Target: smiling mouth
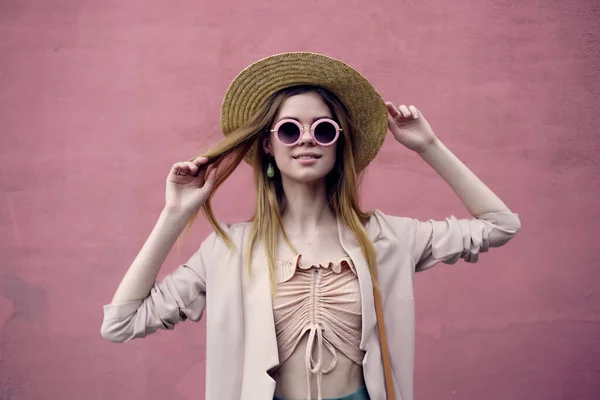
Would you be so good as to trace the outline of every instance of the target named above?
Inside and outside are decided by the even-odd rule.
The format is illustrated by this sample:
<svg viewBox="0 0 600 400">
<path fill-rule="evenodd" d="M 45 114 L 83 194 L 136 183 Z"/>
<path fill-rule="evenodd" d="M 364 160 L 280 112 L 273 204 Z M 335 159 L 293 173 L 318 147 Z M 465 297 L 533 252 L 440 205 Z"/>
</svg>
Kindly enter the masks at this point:
<svg viewBox="0 0 600 400">
<path fill-rule="evenodd" d="M 322 156 L 312 155 L 306 155 L 304 156 L 293 156 L 294 159 L 305 160 L 318 159 Z"/>
</svg>

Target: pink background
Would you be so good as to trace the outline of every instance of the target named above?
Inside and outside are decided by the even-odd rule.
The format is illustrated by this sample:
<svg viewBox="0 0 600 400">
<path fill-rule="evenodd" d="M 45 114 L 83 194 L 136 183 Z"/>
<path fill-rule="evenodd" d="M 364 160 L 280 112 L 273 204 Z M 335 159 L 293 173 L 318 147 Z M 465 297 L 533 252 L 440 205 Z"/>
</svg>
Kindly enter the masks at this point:
<svg viewBox="0 0 600 400">
<path fill-rule="evenodd" d="M 0 4 L 0 399 L 198 399 L 204 398 L 204 324 L 184 323 L 173 332 L 160 332 L 147 339 L 116 346 L 101 339 L 102 305 L 109 302 L 119 281 L 154 224 L 164 200 L 164 179 L 172 162 L 192 157 L 219 139 L 220 102 L 229 83 L 247 64 L 272 53 L 302 50 L 321 52 L 343 60 L 364 73 L 387 100 L 419 106 L 440 138 L 522 217 L 523 230 L 509 245 L 482 256 L 479 265 L 440 266 L 417 276 L 416 399 L 600 399 L 600 273 L 596 230 L 600 223 L 599 184 L 600 10 L 596 1 L 442 1 L 329 1 L 165 1 L 4 0 Z M 419 159 L 389 138 L 364 177 L 363 206 L 424 219 L 469 215 L 445 183 Z M 249 218 L 253 204 L 248 202 L 250 169 L 243 165 L 219 192 L 215 211 L 221 220 L 233 222 Z M 201 220 L 178 253 L 174 250 L 163 269 L 163 275 L 185 260 L 209 231 Z"/>
</svg>

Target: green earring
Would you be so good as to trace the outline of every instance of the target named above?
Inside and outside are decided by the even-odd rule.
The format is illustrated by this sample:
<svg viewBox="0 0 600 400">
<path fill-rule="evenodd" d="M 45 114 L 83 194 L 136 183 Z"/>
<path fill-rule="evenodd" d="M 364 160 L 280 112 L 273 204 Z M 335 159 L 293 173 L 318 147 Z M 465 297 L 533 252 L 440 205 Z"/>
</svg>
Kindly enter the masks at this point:
<svg viewBox="0 0 600 400">
<path fill-rule="evenodd" d="M 267 175 L 269 178 L 273 178 L 275 175 L 275 171 L 272 163 L 270 162 L 269 162 L 267 170 Z"/>
</svg>

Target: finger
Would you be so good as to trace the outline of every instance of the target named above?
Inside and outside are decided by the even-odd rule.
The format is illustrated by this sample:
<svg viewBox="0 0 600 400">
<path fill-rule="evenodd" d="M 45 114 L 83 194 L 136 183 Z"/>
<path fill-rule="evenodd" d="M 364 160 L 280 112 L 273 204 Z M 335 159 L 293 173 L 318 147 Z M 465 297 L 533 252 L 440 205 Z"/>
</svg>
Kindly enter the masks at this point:
<svg viewBox="0 0 600 400">
<path fill-rule="evenodd" d="M 395 107 L 393 103 L 389 102 L 387 102 L 385 103 L 388 111 L 392 118 L 394 118 L 394 119 L 401 115 L 397 108 Z"/>
<path fill-rule="evenodd" d="M 192 162 L 199 168 L 195 171 L 194 176 L 196 177 L 202 173 L 205 173 L 210 164 L 209 163 L 209 158 L 205 156 L 198 156 L 200 157 L 196 157 Z"/>
<path fill-rule="evenodd" d="M 186 164 L 184 165 L 188 166 L 189 170 L 191 175 L 195 175 L 198 171 L 199 167 L 195 164 L 192 162 L 188 162 L 190 161 L 184 163 Z"/>
<path fill-rule="evenodd" d="M 209 166 L 205 165 L 200 164 L 198 167 L 198 168 L 194 174 L 194 176 L 200 176 L 204 177 L 205 174 L 208 167 Z"/>
<path fill-rule="evenodd" d="M 411 113 L 406 105 L 402 104 L 404 105 L 400 105 L 399 110 L 403 117 L 405 118 L 409 118 L 411 117 Z"/>
<path fill-rule="evenodd" d="M 190 169 L 189 165 L 186 164 L 186 162 L 179 162 L 173 165 L 172 172 L 176 175 L 186 175 L 190 174 Z"/>
<path fill-rule="evenodd" d="M 388 122 L 388 127 L 391 131 L 395 125 L 397 128 L 397 126 L 395 118 L 388 114 L 387 118 Z"/>
<path fill-rule="evenodd" d="M 414 105 L 408 106 L 413 118 L 413 119 L 417 119 L 419 116 L 419 112 L 417 108 Z"/>
<path fill-rule="evenodd" d="M 175 163 L 172 167 L 169 173 L 175 175 L 179 175 L 183 172 L 181 170 L 183 165 L 180 163 Z"/>
<path fill-rule="evenodd" d="M 198 156 L 200 157 L 197 157 L 190 162 L 192 162 L 196 165 L 200 165 L 205 164 L 208 162 L 208 157 L 202 156 Z"/>
<path fill-rule="evenodd" d="M 212 190 L 216 182 L 216 169 L 214 168 L 212 169 L 211 169 L 207 176 L 203 186 L 201 187 L 206 190 L 210 193 Z"/>
</svg>

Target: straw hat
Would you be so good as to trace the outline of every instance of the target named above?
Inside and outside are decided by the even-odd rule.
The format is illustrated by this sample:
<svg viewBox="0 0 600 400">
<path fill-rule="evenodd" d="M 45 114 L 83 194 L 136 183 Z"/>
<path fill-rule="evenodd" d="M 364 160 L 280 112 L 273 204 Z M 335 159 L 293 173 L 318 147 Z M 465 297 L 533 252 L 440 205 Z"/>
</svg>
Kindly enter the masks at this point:
<svg viewBox="0 0 600 400">
<path fill-rule="evenodd" d="M 343 62 L 320 54 L 305 52 L 294 52 L 273 55 L 255 62 L 239 73 L 230 85 L 223 100 L 221 114 L 221 127 L 225 137 L 246 123 L 264 101 L 272 94 L 281 89 L 297 85 L 310 85 L 323 87 L 336 95 L 347 107 L 357 135 L 353 139 L 358 150 L 356 155 L 358 171 L 364 169 L 376 155 L 383 143 L 387 130 L 387 111 L 384 101 L 365 77 Z M 251 162 L 253 155 L 253 149 L 245 158 L 247 162 Z"/>
</svg>

